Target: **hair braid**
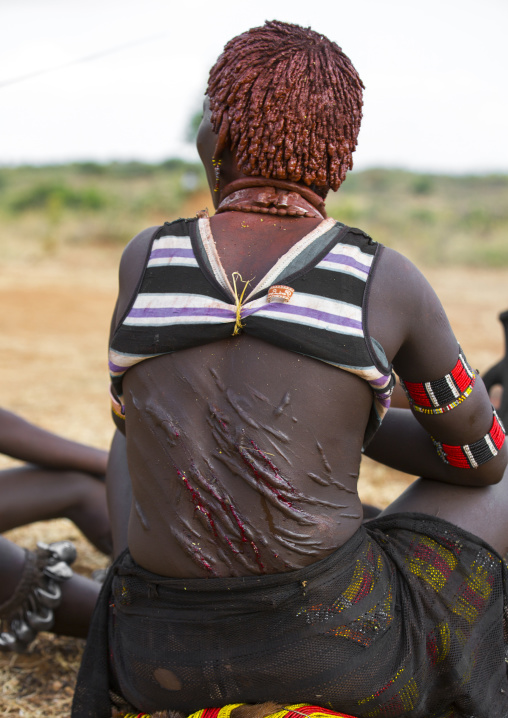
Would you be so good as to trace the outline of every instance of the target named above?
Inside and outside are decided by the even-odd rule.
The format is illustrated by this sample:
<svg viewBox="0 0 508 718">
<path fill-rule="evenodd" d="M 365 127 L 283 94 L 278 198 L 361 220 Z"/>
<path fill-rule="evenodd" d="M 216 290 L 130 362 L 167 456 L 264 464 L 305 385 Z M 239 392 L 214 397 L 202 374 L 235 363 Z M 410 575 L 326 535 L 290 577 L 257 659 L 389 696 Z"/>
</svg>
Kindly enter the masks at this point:
<svg viewBox="0 0 508 718">
<path fill-rule="evenodd" d="M 302 182 L 320 188 L 337 190 L 353 163 L 352 154 L 356 147 L 362 115 L 362 81 L 349 59 L 336 44 L 308 28 L 271 20 L 238 36 L 228 42 L 210 73 L 207 91 L 210 101 L 212 122 L 215 132 L 225 133 L 230 149 L 235 153 L 238 164 L 244 174 Z"/>
</svg>

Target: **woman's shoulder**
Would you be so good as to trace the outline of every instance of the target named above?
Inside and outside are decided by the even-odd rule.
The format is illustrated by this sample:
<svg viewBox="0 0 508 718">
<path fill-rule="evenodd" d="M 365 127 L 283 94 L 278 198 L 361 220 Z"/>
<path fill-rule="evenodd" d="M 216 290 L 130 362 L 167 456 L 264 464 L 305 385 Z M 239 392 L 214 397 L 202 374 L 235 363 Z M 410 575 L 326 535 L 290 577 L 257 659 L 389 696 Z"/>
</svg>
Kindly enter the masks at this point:
<svg viewBox="0 0 508 718">
<path fill-rule="evenodd" d="M 119 281 L 118 297 L 114 315 L 114 326 L 119 317 L 123 315 L 126 309 L 130 303 L 134 292 L 144 272 L 147 258 L 154 238 L 157 233 L 160 229 L 160 226 L 154 226 L 144 229 L 133 237 L 124 248 L 120 261 L 118 277 Z"/>
<path fill-rule="evenodd" d="M 379 248 L 376 266 L 377 283 L 387 290 L 392 289 L 396 289 L 396 294 L 400 297 L 404 292 L 411 296 L 418 296 L 419 292 L 429 288 L 429 283 L 424 274 L 407 256 L 395 250 L 384 245 L 380 245 Z"/>
<path fill-rule="evenodd" d="M 124 306 L 129 302 L 144 273 L 154 240 L 161 237 L 176 234 L 180 236 L 184 235 L 190 231 L 189 224 L 196 220 L 184 219 L 178 219 L 171 222 L 166 222 L 161 225 L 150 226 L 141 231 L 132 238 L 125 247 L 120 260 L 119 271 L 119 303 Z"/>
<path fill-rule="evenodd" d="M 380 341 L 390 361 L 394 362 L 400 348 L 409 342 L 413 345 L 418 344 L 419 351 L 425 353 L 420 346 L 427 342 L 429 347 L 440 342 L 455 351 L 456 345 L 443 307 L 434 289 L 423 273 L 412 261 L 402 254 L 384 246 L 378 256 L 375 268 L 371 277 L 368 312 L 370 334 Z"/>
<path fill-rule="evenodd" d="M 120 264 L 120 269 L 121 271 L 132 262 L 138 263 L 140 259 L 145 257 L 149 247 L 156 233 L 160 230 L 160 226 L 151 226 L 137 233 L 126 245 L 122 253 Z"/>
<path fill-rule="evenodd" d="M 123 251 L 120 266 L 120 271 L 124 270 L 124 266 L 133 264 L 137 266 L 146 259 L 148 251 L 150 250 L 153 240 L 158 237 L 167 236 L 173 234 L 183 235 L 189 232 L 189 225 L 196 219 L 179 219 L 169 222 L 165 222 L 161 225 L 151 226 L 141 231 L 130 240 Z"/>
</svg>

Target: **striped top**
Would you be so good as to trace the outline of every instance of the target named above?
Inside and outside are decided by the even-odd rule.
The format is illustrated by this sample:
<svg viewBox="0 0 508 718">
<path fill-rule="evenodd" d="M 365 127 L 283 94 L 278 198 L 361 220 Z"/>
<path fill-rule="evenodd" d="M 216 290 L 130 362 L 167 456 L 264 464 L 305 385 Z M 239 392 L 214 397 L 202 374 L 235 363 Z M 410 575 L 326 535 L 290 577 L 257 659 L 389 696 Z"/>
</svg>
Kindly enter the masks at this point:
<svg viewBox="0 0 508 718">
<path fill-rule="evenodd" d="M 112 338 L 109 355 L 113 405 L 117 414 L 123 416 L 122 377 L 129 368 L 146 359 L 227 338 L 241 327 L 241 331 L 288 350 L 325 362 L 356 375 L 367 381 L 373 392 L 374 400 L 366 440 L 374 433 L 389 405 L 395 377 L 381 345 L 366 332 L 366 315 L 369 281 L 379 246 L 360 230 L 350 228 L 332 219 L 325 220 L 288 250 L 255 286 L 248 285 L 243 297 L 239 297 L 223 268 L 214 242 L 208 217 L 166 223 L 155 232 L 148 252 L 145 269 L 139 285 Z M 288 302 L 268 302 L 269 287 L 281 284 L 294 290 Z"/>
</svg>

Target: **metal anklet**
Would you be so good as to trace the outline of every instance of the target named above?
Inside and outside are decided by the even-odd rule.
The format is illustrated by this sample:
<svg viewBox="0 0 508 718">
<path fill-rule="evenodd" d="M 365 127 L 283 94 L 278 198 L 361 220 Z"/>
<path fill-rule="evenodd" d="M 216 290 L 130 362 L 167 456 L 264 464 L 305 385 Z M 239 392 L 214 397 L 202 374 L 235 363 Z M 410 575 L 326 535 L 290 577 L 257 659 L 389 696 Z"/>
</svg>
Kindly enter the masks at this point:
<svg viewBox="0 0 508 718">
<path fill-rule="evenodd" d="M 59 584 L 71 578 L 73 572 L 69 565 L 76 559 L 76 547 L 69 541 L 60 541 L 49 544 L 38 541 L 36 551 L 25 550 L 26 558 L 21 578 L 12 597 L 0 606 L 0 652 L 23 652 L 34 639 L 39 631 L 50 631 L 54 623 L 54 611 L 61 604 L 62 592 Z"/>
</svg>

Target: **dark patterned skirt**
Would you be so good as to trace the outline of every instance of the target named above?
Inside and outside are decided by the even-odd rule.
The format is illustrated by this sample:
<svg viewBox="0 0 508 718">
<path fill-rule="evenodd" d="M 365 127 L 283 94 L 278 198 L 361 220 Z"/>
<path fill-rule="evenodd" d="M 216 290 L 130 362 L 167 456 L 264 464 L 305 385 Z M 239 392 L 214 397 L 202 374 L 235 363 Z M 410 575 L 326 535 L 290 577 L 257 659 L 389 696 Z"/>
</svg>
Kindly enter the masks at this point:
<svg viewBox="0 0 508 718">
<path fill-rule="evenodd" d="M 372 520 L 332 555 L 303 569 L 282 574 L 236 578 L 166 579 L 138 567 L 126 551 L 115 563 L 99 599 L 78 679 L 72 718 L 110 718 L 112 702 L 144 712 L 175 708 L 188 714 L 202 708 L 242 702 L 310 703 L 364 718 L 504 718 L 508 717 L 507 640 L 507 577 L 503 560 L 487 543 L 447 522 L 427 515 L 402 513 Z"/>
</svg>

